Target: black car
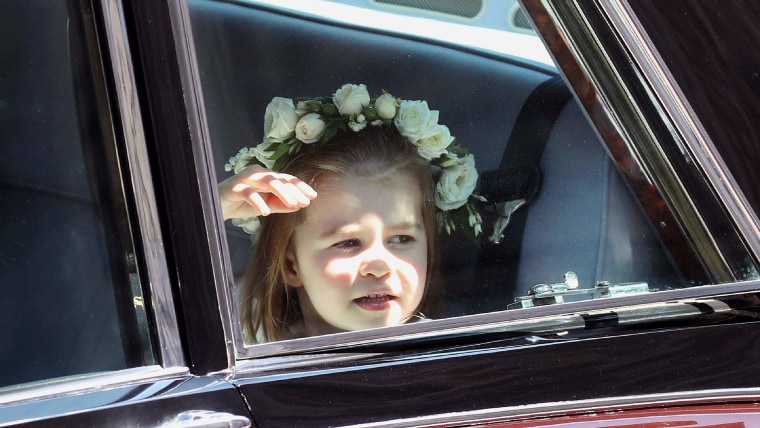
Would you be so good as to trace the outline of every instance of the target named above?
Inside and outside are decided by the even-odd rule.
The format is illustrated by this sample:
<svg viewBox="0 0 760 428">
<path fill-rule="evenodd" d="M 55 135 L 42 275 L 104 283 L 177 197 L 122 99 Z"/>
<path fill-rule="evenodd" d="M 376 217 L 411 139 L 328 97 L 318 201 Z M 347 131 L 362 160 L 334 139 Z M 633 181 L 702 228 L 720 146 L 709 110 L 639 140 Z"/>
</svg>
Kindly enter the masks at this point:
<svg viewBox="0 0 760 428">
<path fill-rule="evenodd" d="M 474 426 L 760 426 L 760 272 L 760 126 L 759 2 L 708 0 L 522 0 L 520 10 L 541 37 L 428 20 L 423 9 L 405 16 L 324 1 L 192 0 L 10 0 L 0 3 L 0 269 L 0 426 Z M 251 345 L 243 341 L 236 298 L 241 274 L 251 254 L 251 237 L 221 219 L 216 183 L 225 178 L 224 164 L 240 147 L 260 142 L 263 109 L 273 96 L 326 95 L 346 82 L 363 83 L 414 99 L 426 99 L 478 161 L 485 233 L 479 242 L 457 232 L 440 247 L 440 306 L 431 321 Z M 426 7 L 425 2 L 399 1 L 400 11 Z M 469 7 L 484 8 L 486 1 L 467 2 Z"/>
</svg>

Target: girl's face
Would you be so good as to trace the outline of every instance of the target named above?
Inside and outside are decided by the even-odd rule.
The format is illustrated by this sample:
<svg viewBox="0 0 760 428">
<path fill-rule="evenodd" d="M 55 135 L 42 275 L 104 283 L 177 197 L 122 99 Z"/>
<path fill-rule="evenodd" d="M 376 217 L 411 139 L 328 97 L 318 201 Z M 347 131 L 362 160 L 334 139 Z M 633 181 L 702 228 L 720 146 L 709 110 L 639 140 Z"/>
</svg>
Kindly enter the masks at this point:
<svg viewBox="0 0 760 428">
<path fill-rule="evenodd" d="M 382 182 L 358 179 L 333 180 L 306 209 L 306 221 L 295 229 L 291 249 L 288 253 L 288 283 L 297 288 L 304 319 L 305 336 L 346 330 L 356 330 L 401 324 L 416 311 L 423 297 L 426 280 L 427 256 L 427 238 L 421 212 L 422 202 L 419 186 L 410 185 L 414 180 L 404 173 Z"/>
</svg>

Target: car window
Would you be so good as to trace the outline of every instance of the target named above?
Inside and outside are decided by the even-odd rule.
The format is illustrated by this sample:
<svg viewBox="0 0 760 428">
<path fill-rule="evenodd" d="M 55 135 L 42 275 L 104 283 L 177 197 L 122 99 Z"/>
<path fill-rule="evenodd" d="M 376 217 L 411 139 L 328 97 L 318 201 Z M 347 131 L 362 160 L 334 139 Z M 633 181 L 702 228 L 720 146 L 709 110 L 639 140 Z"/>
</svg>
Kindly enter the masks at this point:
<svg viewBox="0 0 760 428">
<path fill-rule="evenodd" d="M 3 142 L 0 148 L 0 278 L 4 293 L 0 303 L 0 390 L 29 383 L 155 364 L 139 273 L 125 196 L 102 74 L 102 65 L 90 56 L 97 51 L 91 27 L 85 26 L 87 11 L 67 2 L 9 1 L 0 4 L 0 37 L 4 42 L 0 48 L 0 126 L 3 130 Z"/>
<path fill-rule="evenodd" d="M 481 0 L 450 1 L 398 0 L 330 0 L 335 2 L 402 15 L 429 18 L 434 20 L 464 24 L 471 27 L 491 28 L 496 30 L 535 35 L 531 21 L 520 6 L 519 2 L 515 0 L 492 2 Z"/>
<path fill-rule="evenodd" d="M 326 15 L 339 20 L 371 28 L 376 27 L 376 22 L 383 22 L 382 30 L 395 33 L 417 36 L 464 45 L 468 47 L 508 54 L 554 67 L 551 57 L 534 30 L 527 15 L 516 0 L 493 2 L 479 1 L 475 0 L 464 3 L 457 1 L 422 2 L 413 0 L 387 1 L 363 0 L 332 0 L 328 3 L 321 1 L 300 2 L 296 0 L 261 0 L 256 3 L 288 8 L 320 16 Z"/>
<path fill-rule="evenodd" d="M 615 155 L 590 124 L 584 110 L 568 92 L 555 67 L 520 54 L 518 37 L 504 51 L 484 51 L 482 46 L 424 35 L 415 31 L 383 31 L 348 17 L 355 8 L 318 1 L 285 8 L 258 1 L 226 2 L 191 0 L 189 4 L 217 177 L 220 182 L 234 175 L 236 166 L 257 158 L 268 169 L 278 169 L 277 162 L 321 139 L 321 124 L 315 141 L 298 139 L 295 128 L 278 137 L 272 121 L 289 121 L 284 115 L 306 117 L 312 97 L 325 97 L 340 110 L 341 96 L 330 97 L 347 84 L 365 84 L 370 94 L 390 93 L 405 100 L 425 100 L 456 138 L 454 146 L 466 148 L 475 160 L 479 178 L 475 193 L 486 199 L 472 205 L 482 218 L 482 233 L 474 240 L 467 232 L 477 219 L 472 210 L 451 234 L 445 230 L 454 223 L 443 223 L 425 300 L 430 306 L 411 321 L 444 319 L 505 311 L 504 319 L 531 318 L 531 308 L 584 300 L 612 298 L 673 290 L 719 282 L 700 265 L 697 247 L 678 225 L 656 220 L 652 213 L 667 210 L 671 201 L 641 199 L 633 187 L 630 170 L 622 169 Z M 246 221 L 225 224 L 235 294 L 242 309 L 238 333 L 248 327 L 246 344 L 270 342 L 251 321 L 250 312 L 261 315 L 264 294 L 246 294 L 246 281 L 256 282 L 279 270 L 298 272 L 309 253 L 298 250 L 299 236 L 283 243 L 281 265 L 256 268 L 256 248 L 281 242 L 269 228 Z M 304 325 L 309 310 L 320 314 L 319 302 L 298 290 L 311 280 L 335 284 L 342 280 L 336 263 L 295 276 L 278 304 L 285 309 L 269 318 L 285 326 L 292 315 Z M 385 290 L 375 289 L 351 298 L 371 309 L 389 299 Z M 339 239 L 337 248 L 347 253 L 361 247 L 364 238 Z M 390 28 L 395 17 L 364 11 L 361 19 L 378 19 Z M 384 195 L 381 188 L 356 188 L 353 195 Z M 754 263 L 747 256 L 745 279 L 757 277 Z M 330 320 L 323 332 L 353 330 Z M 378 214 L 386 205 L 401 206 L 400 200 L 379 198 Z M 309 336 L 294 328 L 277 338 L 284 339 Z M 333 219 L 346 213 L 341 204 L 334 203 Z M 269 150 L 273 137 L 287 143 Z M 310 235 L 309 243 L 320 243 L 320 235 Z M 677 233 L 680 240 L 663 239 L 664 235 Z M 282 347 L 269 347 L 267 352 L 282 352 Z M 324 343 L 341 343 L 340 336 Z M 231 195 L 220 186 L 222 198 Z M 301 305 L 307 297 L 313 307 Z M 273 192 L 262 188 L 268 199 Z M 270 153 L 266 160 L 257 153 Z"/>
</svg>

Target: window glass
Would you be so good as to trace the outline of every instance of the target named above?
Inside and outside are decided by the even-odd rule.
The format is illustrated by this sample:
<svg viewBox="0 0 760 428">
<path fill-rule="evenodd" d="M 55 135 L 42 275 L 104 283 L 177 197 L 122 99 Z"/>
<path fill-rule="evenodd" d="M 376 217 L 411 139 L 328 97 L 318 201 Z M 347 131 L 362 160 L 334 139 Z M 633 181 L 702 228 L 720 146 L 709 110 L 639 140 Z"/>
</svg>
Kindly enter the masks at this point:
<svg viewBox="0 0 760 428">
<path fill-rule="evenodd" d="M 756 166 L 760 160 L 760 131 L 755 123 L 760 104 L 760 56 L 751 48 L 760 38 L 760 28 L 755 24 L 760 17 L 760 4 L 749 1 L 660 1 L 638 0 L 629 2 L 641 23 L 706 130 L 756 212 L 760 209 L 760 192 L 756 183 L 760 182 L 760 174 Z"/>
<path fill-rule="evenodd" d="M 499 30 L 525 33 L 531 31 L 533 27 L 521 14 L 519 5 L 516 0 L 508 0 L 497 2 L 489 2 L 481 0 L 441 0 L 437 1 L 417 0 L 330 0 L 335 2 L 402 15 L 429 18 L 436 20 L 459 23 L 474 27 L 494 28 Z"/>
<path fill-rule="evenodd" d="M 0 152 L 0 283 L 4 292 L 0 304 L 0 387 L 82 374 L 154 364 L 126 210 L 103 83 L 102 65 L 89 62 L 97 56 L 90 11 L 79 9 L 78 3 L 21 0 L 0 2 L 0 129 L 4 129 Z"/>
<path fill-rule="evenodd" d="M 681 269 L 579 107 L 566 91 L 553 66 L 543 66 L 516 53 L 484 53 L 478 46 L 449 44 L 448 39 L 400 36 L 367 28 L 345 19 L 354 8 L 315 0 L 285 11 L 266 2 L 190 0 L 189 5 L 206 111 L 225 218 L 256 214 L 242 199 L 268 204 L 275 213 L 255 221 L 241 219 L 225 222 L 242 327 L 248 343 L 459 316 L 557 303 L 675 289 L 697 284 L 689 269 Z M 413 123 L 400 112 L 421 99 L 428 103 L 414 112 L 424 130 L 401 135 L 425 161 L 416 169 L 434 174 L 427 194 L 421 177 L 396 169 L 402 160 L 364 165 L 376 154 L 361 154 L 318 176 L 294 166 L 327 153 L 334 144 L 349 145 L 383 125 L 398 135 L 400 123 Z M 455 142 L 438 150 L 429 124 L 443 124 Z M 479 175 L 475 192 L 487 201 L 467 199 L 467 184 L 474 178 L 465 165 L 471 155 Z M 294 159 L 285 171 L 308 182 L 316 196 L 290 176 L 279 176 L 263 169 L 282 171 L 278 159 Z M 380 95 L 385 91 L 401 99 L 382 121 Z M 422 283 L 425 290 L 413 289 L 411 306 L 403 300 L 404 284 Z M 435 201 L 433 224 L 426 222 L 425 201 Z M 366 11 L 361 19 L 387 22 L 393 18 Z M 325 16 L 337 17 L 338 24 L 313 15 L 316 3 Z M 283 207 L 276 194 L 292 193 L 294 199 Z M 513 33 L 512 46 L 533 42 Z M 482 232 L 474 239 L 469 234 L 482 219 Z M 467 203 L 448 207 L 464 193 Z M 348 105 L 357 99 L 360 107 L 352 114 Z M 231 207 L 241 208 L 240 215 L 229 215 Z M 449 222 L 439 220 L 442 210 L 449 216 Z M 244 169 L 249 160 L 261 166 Z"/>
</svg>

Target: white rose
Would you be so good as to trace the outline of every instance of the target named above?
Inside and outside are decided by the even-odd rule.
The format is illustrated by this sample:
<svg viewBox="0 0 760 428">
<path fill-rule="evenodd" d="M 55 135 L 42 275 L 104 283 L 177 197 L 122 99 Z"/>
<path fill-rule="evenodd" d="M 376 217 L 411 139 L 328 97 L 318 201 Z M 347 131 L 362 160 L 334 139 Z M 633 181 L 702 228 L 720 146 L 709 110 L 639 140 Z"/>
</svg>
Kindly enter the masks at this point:
<svg viewBox="0 0 760 428">
<path fill-rule="evenodd" d="M 454 139 L 451 135 L 447 126 L 438 124 L 433 128 L 435 132 L 431 135 L 417 140 L 414 144 L 417 146 L 418 152 L 423 158 L 429 161 L 437 158 L 446 152 L 447 147 L 452 143 Z"/>
<path fill-rule="evenodd" d="M 380 95 L 375 102 L 374 108 L 376 112 L 381 119 L 392 119 L 395 117 L 397 109 L 396 100 L 391 94 L 385 93 Z"/>
<path fill-rule="evenodd" d="M 404 100 L 400 104 L 398 113 L 393 122 L 402 135 L 413 142 L 431 135 L 434 133 L 434 128 L 437 124 L 439 111 L 432 111 L 429 109 L 426 101 L 413 101 Z"/>
<path fill-rule="evenodd" d="M 251 154 L 257 158 L 267 169 L 272 169 L 276 161 L 268 159 L 275 152 L 266 150 L 275 143 L 273 142 L 264 142 L 261 143 L 251 150 Z"/>
<path fill-rule="evenodd" d="M 442 169 L 436 186 L 435 199 L 436 206 L 441 209 L 446 211 L 458 208 L 465 204 L 476 187 L 478 175 L 475 167 L 474 158 L 471 154 L 460 158 L 456 165 Z"/>
<path fill-rule="evenodd" d="M 325 128 L 325 123 L 319 114 L 315 113 L 309 113 L 302 117 L 296 124 L 295 131 L 296 138 L 306 144 L 310 144 L 318 141 L 321 137 Z"/>
<path fill-rule="evenodd" d="M 282 142 L 291 136 L 298 120 L 298 117 L 292 100 L 280 97 L 275 97 L 268 105 L 265 112 L 264 135 L 264 141 L 269 142 Z"/>
<path fill-rule="evenodd" d="M 359 114 L 362 112 L 362 108 L 370 104 L 370 97 L 365 84 L 358 85 L 350 84 L 345 84 L 334 93 L 333 102 L 336 106 L 341 114 L 351 116 Z"/>
</svg>

